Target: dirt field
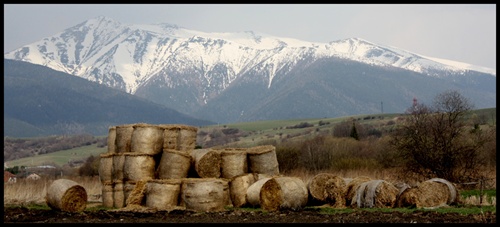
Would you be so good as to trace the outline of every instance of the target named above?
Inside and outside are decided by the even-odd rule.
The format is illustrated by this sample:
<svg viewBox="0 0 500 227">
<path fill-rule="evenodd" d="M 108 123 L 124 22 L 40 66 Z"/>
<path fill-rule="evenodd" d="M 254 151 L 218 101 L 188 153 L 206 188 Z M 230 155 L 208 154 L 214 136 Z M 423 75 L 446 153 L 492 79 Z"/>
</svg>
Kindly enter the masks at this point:
<svg viewBox="0 0 500 227">
<path fill-rule="evenodd" d="M 70 213 L 51 210 L 46 210 L 30 209 L 23 207 L 4 207 L 4 223 L 496 223 L 496 213 L 487 212 L 483 214 L 471 215 L 463 215 L 456 213 L 440 213 L 433 211 L 416 211 L 412 213 L 394 212 L 371 212 L 364 210 L 357 211 L 352 213 L 332 214 L 321 214 L 317 209 L 309 208 L 299 211 L 278 211 L 274 212 L 252 211 L 237 210 L 218 212 L 197 212 L 184 210 L 162 211 L 145 211 L 139 212 L 112 210 L 85 211 L 81 213 Z"/>
</svg>

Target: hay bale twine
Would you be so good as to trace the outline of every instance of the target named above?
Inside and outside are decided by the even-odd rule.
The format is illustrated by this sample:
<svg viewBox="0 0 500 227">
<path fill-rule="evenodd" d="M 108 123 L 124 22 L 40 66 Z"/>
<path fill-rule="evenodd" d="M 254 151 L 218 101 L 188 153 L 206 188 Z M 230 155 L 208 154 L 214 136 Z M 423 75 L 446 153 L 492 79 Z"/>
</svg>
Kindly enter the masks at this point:
<svg viewBox="0 0 500 227">
<path fill-rule="evenodd" d="M 120 125 L 116 126 L 116 152 L 119 153 L 126 153 L 131 152 L 131 140 L 134 129 L 134 127 L 132 127 L 136 124 L 127 124 L 123 125 Z"/>
<path fill-rule="evenodd" d="M 146 207 L 150 207 L 162 210 L 169 210 L 174 209 L 178 206 L 179 202 L 179 198 L 182 180 L 183 179 L 155 179 L 147 181 L 146 192 L 146 201 L 145 203 Z"/>
<path fill-rule="evenodd" d="M 228 187 L 228 183 L 226 180 L 214 178 L 183 178 L 181 185 L 181 198 L 182 202 L 187 210 L 191 210 L 207 212 L 216 211 L 224 211 L 224 206 L 228 204 L 228 195 L 227 191 Z"/>
<path fill-rule="evenodd" d="M 457 195 L 459 195 L 458 191 L 454 185 L 450 182 L 444 179 L 440 178 L 434 178 L 423 182 L 417 185 L 417 192 L 418 196 L 415 202 L 415 206 L 418 208 L 428 208 L 454 204 L 458 201 Z"/>
<path fill-rule="evenodd" d="M 125 202 L 126 202 L 125 198 L 124 189 L 124 184 L 122 180 L 117 180 L 113 181 L 113 207 L 116 208 L 120 208 L 125 207 Z"/>
<path fill-rule="evenodd" d="M 112 208 L 114 206 L 113 191 L 114 183 L 112 182 L 102 182 L 102 203 L 104 207 Z"/>
<path fill-rule="evenodd" d="M 348 180 L 344 179 L 347 183 L 346 188 L 346 197 L 345 195 L 346 202 L 346 206 L 354 207 L 357 206 L 356 201 L 356 197 L 357 191 L 360 185 L 365 182 L 372 180 L 370 177 L 364 176 L 360 176 L 351 179 L 350 177 Z"/>
<path fill-rule="evenodd" d="M 219 178 L 221 175 L 221 166 L 220 168 L 221 161 L 221 157 L 220 153 L 216 150 L 208 148 L 209 149 L 195 149 L 191 151 L 191 155 L 193 159 L 194 169 L 200 178 Z"/>
<path fill-rule="evenodd" d="M 98 172 L 101 183 L 109 181 L 113 181 L 113 159 L 114 153 L 111 153 L 107 152 L 109 153 L 100 154 L 99 164 L 98 168 Z"/>
<path fill-rule="evenodd" d="M 261 205 L 261 199 L 260 194 L 262 186 L 269 180 L 273 178 L 271 177 L 262 177 L 258 179 L 257 178 L 255 182 L 249 186 L 246 192 L 246 198 L 248 205 L 252 206 L 253 207 L 260 207 Z"/>
<path fill-rule="evenodd" d="M 113 181 L 117 180 L 120 181 L 124 180 L 124 173 L 123 173 L 125 161 L 125 153 L 115 153 L 112 158 L 113 159 L 112 176 Z"/>
<path fill-rule="evenodd" d="M 221 158 L 221 177 L 228 179 L 248 173 L 247 148 L 225 148 L 219 150 Z"/>
<path fill-rule="evenodd" d="M 275 146 L 271 145 L 264 145 L 260 146 L 253 147 L 248 149 L 248 159 L 249 171 L 252 173 L 258 173 L 265 174 L 273 176 L 279 175 L 279 165 L 277 159 Z"/>
<path fill-rule="evenodd" d="M 171 149 L 185 151 L 189 151 L 195 148 L 196 144 L 197 128 L 193 126 L 178 124 L 163 124 L 159 126 L 164 129 L 163 144 L 163 149 Z"/>
<path fill-rule="evenodd" d="M 295 210 L 293 211 L 301 210 L 305 207 L 308 201 L 308 193 L 307 186 L 300 178 L 294 177 L 288 177 L 283 176 L 279 177 L 274 177 L 264 183 L 261 189 L 260 196 L 260 200 L 261 208 L 267 210 L 273 211 L 278 210 Z"/>
<path fill-rule="evenodd" d="M 321 204 L 327 203 L 331 205 L 336 208 L 344 208 L 346 204 L 345 200 L 345 196 L 347 188 L 345 181 L 343 178 L 330 173 L 321 173 L 314 176 L 307 184 L 308 191 L 312 201 L 311 202 L 315 201 Z"/>
<path fill-rule="evenodd" d="M 83 187 L 76 182 L 71 180 L 65 179 L 59 179 L 54 181 L 53 181 L 47 190 L 46 197 L 46 202 L 48 206 L 54 210 L 69 212 L 81 212 L 85 210 L 87 202 L 87 193 L 84 187 Z"/>
<path fill-rule="evenodd" d="M 358 208 L 374 208 L 372 207 L 381 208 L 391 208 L 395 206 L 396 202 L 396 198 L 399 192 L 399 190 L 392 184 L 384 180 L 371 180 L 361 184 L 358 188 L 356 195 L 356 203 Z"/>
<path fill-rule="evenodd" d="M 153 179 L 155 171 L 155 161 L 153 156 L 145 154 L 135 153 L 125 153 L 124 155 L 125 157 L 123 169 L 123 179 L 126 181 L 135 181 Z"/>
<path fill-rule="evenodd" d="M 147 181 L 145 180 L 140 180 L 136 182 L 135 183 L 134 187 L 128 195 L 126 201 L 126 206 L 134 205 L 138 205 L 141 206 L 145 204 L 145 200 L 146 186 Z"/>
<path fill-rule="evenodd" d="M 247 197 L 246 199 L 247 190 L 256 180 L 254 174 L 250 173 L 246 174 L 234 177 L 232 179 L 229 183 L 229 187 L 231 200 L 234 207 L 242 207 L 246 205 L 247 205 Z"/>
<path fill-rule="evenodd" d="M 107 152 L 110 153 L 115 153 L 117 152 L 116 145 L 116 126 L 112 126 L 108 128 L 107 146 Z"/>
<path fill-rule="evenodd" d="M 133 131 L 131 139 L 131 152 L 136 153 L 146 154 L 153 155 L 160 153 L 163 149 L 163 128 L 159 126 L 155 125 L 141 123 L 133 126 Z"/>
<path fill-rule="evenodd" d="M 192 163 L 192 158 L 190 154 L 186 154 L 185 152 L 171 149 L 164 149 L 157 170 L 157 175 L 159 179 L 179 179 L 187 177 Z"/>
</svg>

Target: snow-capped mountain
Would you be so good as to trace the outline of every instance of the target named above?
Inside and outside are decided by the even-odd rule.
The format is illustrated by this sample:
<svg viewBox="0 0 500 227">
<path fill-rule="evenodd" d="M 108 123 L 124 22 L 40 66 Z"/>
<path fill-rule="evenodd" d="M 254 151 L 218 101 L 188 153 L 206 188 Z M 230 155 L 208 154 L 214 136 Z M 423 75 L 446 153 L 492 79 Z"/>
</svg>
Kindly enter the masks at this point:
<svg viewBox="0 0 500 227">
<path fill-rule="evenodd" d="M 359 38 L 354 38 L 324 43 L 317 43 L 272 36 L 253 32 L 223 33 L 209 33 L 191 30 L 168 24 L 142 25 L 126 25 L 105 17 L 97 17 L 67 29 L 55 35 L 25 46 L 4 55 L 6 59 L 20 60 L 41 65 L 134 94 L 186 113 L 223 123 L 248 120 L 263 120 L 275 118 L 328 116 L 332 117 L 380 111 L 380 101 L 392 99 L 391 95 L 399 96 L 398 100 L 388 101 L 387 111 L 402 112 L 409 105 L 405 99 L 411 100 L 414 96 L 430 100 L 431 96 L 448 88 L 461 89 L 475 101 L 476 105 L 490 107 L 495 105 L 496 87 L 488 83 L 497 79 L 495 70 L 454 61 L 423 56 L 393 47 L 381 46 Z M 304 99 L 297 97 L 294 101 L 285 98 L 295 93 L 312 101 L 316 101 L 336 97 L 342 100 L 339 105 L 329 102 L 320 101 L 322 110 L 303 113 L 297 110 L 305 108 L 299 104 Z M 378 100 L 352 95 L 366 93 Z M 281 109 L 274 108 L 284 103 L 288 104 Z M 423 81 L 423 88 L 415 87 Z M 236 98 L 245 104 L 237 104 Z M 306 101 L 304 105 L 314 104 Z M 413 78 L 421 82 L 412 82 Z M 428 82 L 437 84 L 428 86 Z M 288 112 L 296 113 L 289 116 Z"/>
</svg>

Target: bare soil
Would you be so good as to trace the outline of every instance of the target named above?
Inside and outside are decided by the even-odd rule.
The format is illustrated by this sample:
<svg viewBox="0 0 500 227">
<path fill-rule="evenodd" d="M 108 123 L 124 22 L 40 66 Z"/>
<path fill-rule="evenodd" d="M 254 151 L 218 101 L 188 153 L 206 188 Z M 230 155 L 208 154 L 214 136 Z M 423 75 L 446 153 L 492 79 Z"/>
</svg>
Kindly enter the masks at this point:
<svg viewBox="0 0 500 227">
<path fill-rule="evenodd" d="M 482 214 L 464 215 L 457 213 L 440 213 L 432 210 L 426 211 L 419 210 L 410 213 L 406 213 L 397 211 L 391 212 L 376 212 L 364 210 L 359 210 L 349 213 L 327 214 L 322 214 L 317 208 L 308 208 L 298 211 L 267 211 L 255 210 L 251 211 L 238 209 L 219 212 L 200 212 L 184 210 L 138 212 L 136 211 L 112 210 L 100 210 L 90 211 L 86 210 L 79 213 L 72 213 L 53 210 L 31 209 L 24 207 L 4 207 L 4 223 L 496 223 L 496 212 L 486 212 Z"/>
</svg>

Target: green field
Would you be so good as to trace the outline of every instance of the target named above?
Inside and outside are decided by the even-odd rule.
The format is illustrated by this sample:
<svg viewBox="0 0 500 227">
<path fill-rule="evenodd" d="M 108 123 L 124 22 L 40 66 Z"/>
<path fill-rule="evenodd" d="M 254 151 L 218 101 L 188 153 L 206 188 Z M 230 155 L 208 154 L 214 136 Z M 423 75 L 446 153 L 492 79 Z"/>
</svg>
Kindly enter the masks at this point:
<svg viewBox="0 0 500 227">
<path fill-rule="evenodd" d="M 235 128 L 248 133 L 248 135 L 242 137 L 236 142 L 226 144 L 227 146 L 242 147 L 247 147 L 259 145 L 262 141 L 273 140 L 289 136 L 301 141 L 309 136 L 314 136 L 320 133 L 331 133 L 332 128 L 337 124 L 350 119 L 355 119 L 364 124 L 383 125 L 398 116 L 403 115 L 400 113 L 387 113 L 385 114 L 372 114 L 358 115 L 334 118 L 301 119 L 279 120 L 233 123 L 234 124 L 214 125 L 200 127 L 198 131 L 208 131 L 216 129 L 227 128 Z M 84 160 L 92 155 L 95 156 L 107 152 L 107 147 L 98 148 L 96 144 L 91 145 L 30 157 L 5 162 L 8 167 L 21 166 L 36 166 L 49 164 L 64 165 L 71 161 L 80 160 Z M 487 117 L 487 124 L 496 124 L 496 108 L 488 108 L 486 109 L 480 109 L 472 111 L 472 115 Z M 304 122 L 315 125 L 313 127 L 289 129 L 285 127 L 297 125 Z M 328 124 L 319 126 L 320 121 Z"/>
<path fill-rule="evenodd" d="M 11 161 L 6 161 L 7 167 L 22 166 L 30 166 L 51 165 L 55 164 L 59 166 L 66 164 L 71 161 L 82 160 L 86 160 L 90 155 L 97 156 L 103 153 L 107 152 L 107 147 L 98 148 L 96 144 L 92 144 L 92 145 L 75 148 L 51 153 L 39 155 L 31 157 L 23 158 Z"/>
</svg>

